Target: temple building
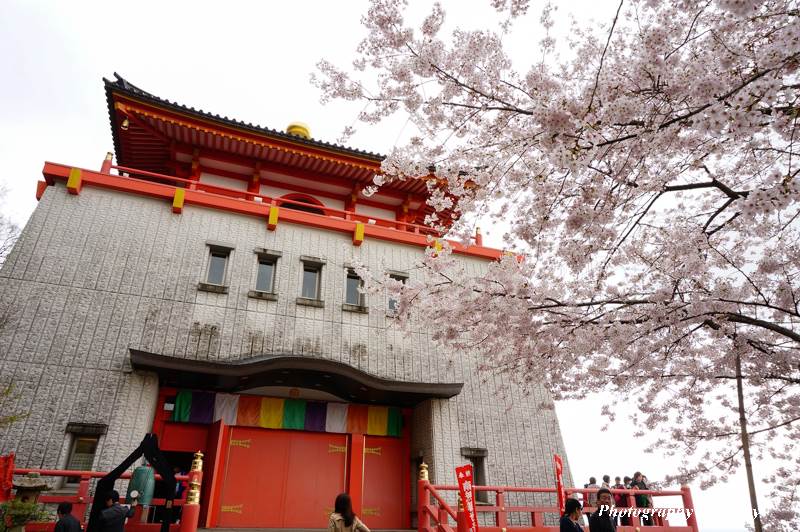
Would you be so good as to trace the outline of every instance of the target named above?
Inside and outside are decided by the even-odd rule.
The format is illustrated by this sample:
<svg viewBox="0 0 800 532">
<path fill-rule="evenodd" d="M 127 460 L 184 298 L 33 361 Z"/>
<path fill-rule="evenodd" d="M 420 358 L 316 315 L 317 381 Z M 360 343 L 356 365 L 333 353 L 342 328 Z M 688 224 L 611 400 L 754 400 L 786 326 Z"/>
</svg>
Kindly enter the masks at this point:
<svg viewBox="0 0 800 532">
<path fill-rule="evenodd" d="M 444 352 L 425 330 L 406 331 L 397 324 L 395 299 L 359 291 L 362 281 L 352 267 L 357 261 L 402 281 L 422 275 L 416 266 L 437 233 L 424 224 L 428 183 L 425 177 L 384 185 L 373 196 L 363 194 L 382 164 L 380 155 L 313 139 L 305 125 L 293 124 L 284 132 L 222 117 L 156 97 L 117 76 L 105 85 L 114 150 L 94 170 L 46 161 L 36 192 L 38 205 L 0 271 L 0 387 L 14 383 L 3 410 L 26 415 L 0 432 L 0 454 L 15 451 L 18 467 L 108 471 L 132 451 L 148 431 L 157 434 L 160 447 L 175 466 L 186 469 L 195 450 L 205 452 L 201 526 L 232 528 L 324 528 L 337 492 L 350 492 L 357 513 L 373 529 L 400 529 L 413 527 L 416 471 L 424 460 L 434 483 L 455 484 L 454 467 L 472 462 L 479 485 L 554 486 L 553 454 L 566 455 L 552 401 L 544 388 L 518 389 L 511 381 L 479 372 L 475 354 Z M 456 256 L 476 275 L 502 255 L 476 238 L 470 245 L 452 243 Z"/>
</svg>

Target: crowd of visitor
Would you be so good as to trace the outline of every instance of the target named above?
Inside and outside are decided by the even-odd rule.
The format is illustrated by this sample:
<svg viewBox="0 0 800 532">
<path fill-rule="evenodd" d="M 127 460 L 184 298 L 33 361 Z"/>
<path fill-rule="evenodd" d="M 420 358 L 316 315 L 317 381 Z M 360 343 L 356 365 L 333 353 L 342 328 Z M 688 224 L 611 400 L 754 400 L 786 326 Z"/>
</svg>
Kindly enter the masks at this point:
<svg viewBox="0 0 800 532">
<path fill-rule="evenodd" d="M 612 493 L 612 490 L 650 490 L 647 481 L 647 477 L 638 471 L 631 477 L 615 477 L 613 485 L 609 475 L 603 475 L 602 483 L 598 485 L 595 477 L 590 477 L 588 483 L 584 484 L 584 488 L 592 491 L 586 492 L 581 506 L 581 492 L 573 492 L 570 498 L 566 501 L 564 514 L 561 519 L 560 526 L 560 532 L 584 532 L 582 525 L 582 516 L 585 507 L 589 525 L 589 532 L 615 532 L 617 525 L 638 525 L 640 518 L 642 526 L 650 526 L 654 524 L 651 515 L 645 515 L 634 518 L 628 515 L 613 516 L 607 509 L 612 507 L 627 508 L 632 506 L 629 501 L 629 495 L 624 493 Z M 648 494 L 633 494 L 633 503 L 636 508 L 653 508 L 652 496 Z M 600 510 L 606 508 L 605 512 Z"/>
</svg>

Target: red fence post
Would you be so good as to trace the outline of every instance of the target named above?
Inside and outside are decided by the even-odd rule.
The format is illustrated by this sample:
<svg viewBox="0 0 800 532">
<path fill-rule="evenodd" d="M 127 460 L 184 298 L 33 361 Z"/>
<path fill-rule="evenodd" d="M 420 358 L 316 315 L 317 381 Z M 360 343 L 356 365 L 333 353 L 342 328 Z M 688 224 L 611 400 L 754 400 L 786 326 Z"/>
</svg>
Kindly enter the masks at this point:
<svg viewBox="0 0 800 532">
<path fill-rule="evenodd" d="M 86 512 L 88 507 L 88 503 L 90 482 L 90 477 L 85 475 L 81 475 L 77 495 L 77 502 L 73 507 L 72 514 L 79 520 L 81 524 L 85 524 Z"/>
<path fill-rule="evenodd" d="M 507 527 L 507 514 L 505 510 L 505 501 L 504 492 L 501 490 L 497 490 L 496 495 L 496 501 L 497 511 L 495 514 L 495 523 L 497 527 L 503 528 Z"/>
<path fill-rule="evenodd" d="M 202 459 L 203 455 L 199 450 L 195 455 L 189 475 L 189 489 L 186 497 L 186 501 L 182 508 L 179 532 L 197 532 L 200 509 L 199 503 L 200 497 L 200 488 L 202 480 Z"/>
<path fill-rule="evenodd" d="M 699 529 L 696 516 L 692 498 L 690 489 L 688 485 L 682 485 L 681 488 L 682 496 L 682 500 L 684 508 L 693 510 L 691 514 L 687 519 L 687 525 L 695 532 L 699 532 Z"/>
<path fill-rule="evenodd" d="M 430 516 L 426 510 L 430 504 L 430 494 L 428 490 L 429 481 L 428 478 L 428 466 L 424 462 L 419 465 L 419 474 L 417 498 L 417 510 L 418 532 L 430 532 Z"/>
<path fill-rule="evenodd" d="M 101 173 L 108 174 L 110 173 L 111 169 L 113 154 L 112 152 L 108 152 L 105 157 L 102 163 L 101 168 Z"/>
<path fill-rule="evenodd" d="M 636 504 L 635 497 L 630 491 L 627 495 L 627 502 L 628 508 L 636 508 Z M 641 521 L 636 517 L 630 514 L 628 520 L 631 526 L 637 526 L 641 524 Z"/>
<path fill-rule="evenodd" d="M 457 513 L 457 532 L 468 532 L 469 528 L 467 520 L 467 515 L 465 510 L 461 509 Z"/>
<path fill-rule="evenodd" d="M 10 452 L 8 456 L 0 456 L 0 502 L 8 501 L 11 497 L 11 492 L 13 485 L 13 477 L 15 454 Z"/>
</svg>

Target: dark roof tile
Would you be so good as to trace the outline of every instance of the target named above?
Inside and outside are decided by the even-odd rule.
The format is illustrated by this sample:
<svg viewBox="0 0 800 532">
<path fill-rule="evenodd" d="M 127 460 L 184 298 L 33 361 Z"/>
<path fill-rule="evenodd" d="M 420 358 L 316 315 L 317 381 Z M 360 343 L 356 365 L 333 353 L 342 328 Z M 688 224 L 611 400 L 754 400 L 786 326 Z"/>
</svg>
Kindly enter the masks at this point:
<svg viewBox="0 0 800 532">
<path fill-rule="evenodd" d="M 113 139 L 116 152 L 119 153 L 120 146 L 114 122 L 114 112 L 113 91 L 121 92 L 183 112 L 190 112 L 200 117 L 217 121 L 224 124 L 248 129 L 257 133 L 263 134 L 304 144 L 313 147 L 337 151 L 343 154 L 365 158 L 378 162 L 382 161 L 386 156 L 380 154 L 356 149 L 341 145 L 313 139 L 308 139 L 281 131 L 252 124 L 207 112 L 161 98 L 143 90 L 127 81 L 115 72 L 115 81 L 103 78 L 105 86 Z"/>
</svg>

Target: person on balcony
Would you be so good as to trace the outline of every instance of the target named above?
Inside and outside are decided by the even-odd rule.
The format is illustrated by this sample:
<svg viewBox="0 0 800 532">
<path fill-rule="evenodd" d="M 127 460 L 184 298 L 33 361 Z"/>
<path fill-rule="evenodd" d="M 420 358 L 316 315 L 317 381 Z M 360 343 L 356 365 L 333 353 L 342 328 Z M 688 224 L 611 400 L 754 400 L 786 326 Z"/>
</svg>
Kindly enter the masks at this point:
<svg viewBox="0 0 800 532">
<path fill-rule="evenodd" d="M 565 511 L 560 521 L 559 532 L 584 532 L 583 528 L 580 523 L 582 512 L 581 502 L 573 498 L 567 498 L 565 505 Z"/>
<path fill-rule="evenodd" d="M 627 495 L 621 493 L 617 493 L 613 495 L 616 508 L 624 508 L 628 506 L 627 501 Z M 627 489 L 627 485 L 622 483 L 620 478 L 618 475 L 615 479 L 615 483 L 612 487 L 613 489 L 618 490 Z M 630 519 L 628 515 L 619 516 L 617 524 L 626 526 L 630 524 Z M 625 477 L 626 481 L 630 481 L 628 477 Z"/>
<path fill-rule="evenodd" d="M 638 471 L 634 473 L 631 485 L 631 488 L 641 490 L 648 490 L 649 488 L 646 482 L 646 479 L 641 472 Z M 648 508 L 652 507 L 651 499 L 649 495 L 645 494 L 636 494 L 635 499 L 637 508 Z M 641 519 L 642 526 L 652 526 L 653 524 L 652 517 L 649 515 L 644 515 Z"/>
<path fill-rule="evenodd" d="M 330 516 L 328 528 L 328 532 L 370 532 L 370 530 L 354 513 L 350 496 L 346 493 L 340 493 L 335 500 L 335 511 Z"/>
<path fill-rule="evenodd" d="M 99 532 L 124 532 L 124 527 L 126 519 L 133 516 L 134 512 L 133 506 L 130 507 L 119 505 L 120 495 L 116 490 L 112 490 L 109 494 L 105 502 L 106 506 L 100 513 L 100 523 Z"/>
<path fill-rule="evenodd" d="M 57 515 L 58 519 L 55 526 L 54 532 L 81 532 L 81 526 L 79 520 L 72 515 L 72 504 L 68 502 L 61 502 L 57 508 Z"/>
<path fill-rule="evenodd" d="M 613 498 L 609 489 L 605 488 L 600 488 L 597 493 L 597 510 L 589 517 L 589 526 L 590 532 L 616 532 L 617 526 L 611 514 L 611 510 L 613 503 Z"/>
</svg>

